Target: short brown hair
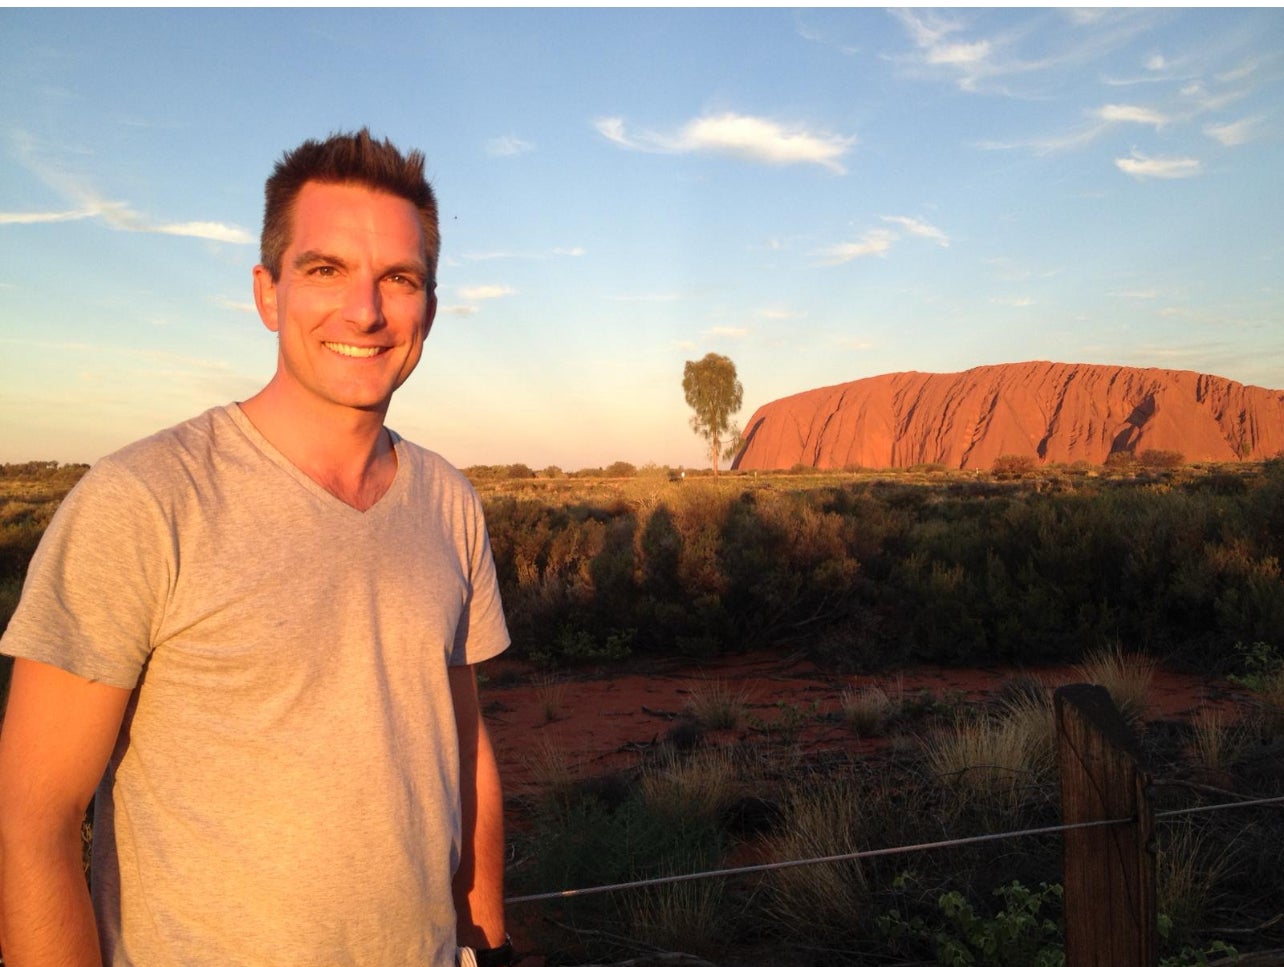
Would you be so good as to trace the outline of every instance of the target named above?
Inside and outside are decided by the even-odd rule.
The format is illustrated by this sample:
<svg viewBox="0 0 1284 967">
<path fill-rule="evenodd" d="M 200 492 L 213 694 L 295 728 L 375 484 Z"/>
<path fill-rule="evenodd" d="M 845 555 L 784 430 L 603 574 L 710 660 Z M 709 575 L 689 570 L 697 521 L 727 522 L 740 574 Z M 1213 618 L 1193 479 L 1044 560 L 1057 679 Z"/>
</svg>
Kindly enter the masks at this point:
<svg viewBox="0 0 1284 967">
<path fill-rule="evenodd" d="M 334 184 L 353 183 L 406 199 L 418 210 L 424 234 L 425 254 L 431 279 L 434 284 L 440 244 L 437 204 L 434 193 L 424 174 L 424 155 L 415 149 L 403 155 L 389 140 L 376 141 L 366 127 L 353 134 L 333 134 L 323 142 L 309 140 L 283 155 L 265 184 L 265 204 L 260 246 L 260 261 L 274 280 L 279 280 L 285 251 L 289 245 L 294 201 L 307 182 Z"/>
</svg>

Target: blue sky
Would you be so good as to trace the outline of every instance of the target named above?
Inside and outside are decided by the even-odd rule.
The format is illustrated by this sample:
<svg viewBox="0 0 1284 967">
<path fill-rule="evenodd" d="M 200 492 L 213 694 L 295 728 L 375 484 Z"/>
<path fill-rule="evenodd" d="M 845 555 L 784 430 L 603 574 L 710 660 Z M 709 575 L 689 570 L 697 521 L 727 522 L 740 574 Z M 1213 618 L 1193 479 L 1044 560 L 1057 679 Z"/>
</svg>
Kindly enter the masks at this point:
<svg viewBox="0 0 1284 967">
<path fill-rule="evenodd" d="M 425 152 L 442 209 L 441 309 L 419 370 L 394 401 L 389 425 L 461 465 L 512 462 L 575 469 L 618 461 L 700 466 L 706 461 L 680 390 L 683 362 L 717 351 L 735 360 L 744 388 L 743 423 L 764 402 L 809 389 L 896 371 L 952 372 L 983 364 L 1039 359 L 1187 369 L 1284 389 L 1284 10 L 812 10 L 0 10 L 0 461 L 91 461 L 131 440 L 258 389 L 275 368 L 275 341 L 254 314 L 250 295 L 265 176 L 280 153 L 304 139 L 362 127 Z"/>
</svg>

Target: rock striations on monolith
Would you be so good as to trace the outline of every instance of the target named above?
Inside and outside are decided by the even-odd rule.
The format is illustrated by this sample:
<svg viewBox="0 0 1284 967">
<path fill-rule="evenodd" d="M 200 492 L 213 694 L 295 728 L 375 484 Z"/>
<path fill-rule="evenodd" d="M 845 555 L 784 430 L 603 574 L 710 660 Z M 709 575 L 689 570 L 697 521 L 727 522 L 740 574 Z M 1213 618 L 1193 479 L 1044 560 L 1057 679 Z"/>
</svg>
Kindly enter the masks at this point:
<svg viewBox="0 0 1284 967">
<path fill-rule="evenodd" d="M 982 366 L 955 374 L 895 373 L 807 391 L 762 405 L 749 420 L 733 467 L 740 469 L 837 468 L 850 467 L 883 468 L 935 464 L 961 469 L 990 469 L 999 456 L 1029 456 L 1042 463 L 1104 463 L 1112 453 L 1154 450 L 1179 453 L 1186 462 L 1261 460 L 1284 453 L 1284 391 L 1249 386 L 1221 377 L 1188 371 L 1038 361 Z"/>
</svg>

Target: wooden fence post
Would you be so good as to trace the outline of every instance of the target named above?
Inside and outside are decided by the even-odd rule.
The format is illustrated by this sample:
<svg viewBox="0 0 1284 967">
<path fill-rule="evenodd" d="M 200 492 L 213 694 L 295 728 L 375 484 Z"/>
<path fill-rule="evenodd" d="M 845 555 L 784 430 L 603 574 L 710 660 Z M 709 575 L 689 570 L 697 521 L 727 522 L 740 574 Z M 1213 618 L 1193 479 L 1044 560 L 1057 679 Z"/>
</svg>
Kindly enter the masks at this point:
<svg viewBox="0 0 1284 967">
<path fill-rule="evenodd" d="M 1140 768 L 1137 742 L 1103 686 L 1076 684 L 1058 688 L 1054 695 L 1058 738 L 1058 755 L 1063 823 L 1067 825 L 1112 820 L 1131 820 L 1127 822 L 1064 831 L 1064 860 L 1065 953 L 1067 967 L 1153 967 L 1158 962 L 1154 856 L 1151 843 L 1152 811 L 1145 793 L 1150 777 Z"/>
</svg>

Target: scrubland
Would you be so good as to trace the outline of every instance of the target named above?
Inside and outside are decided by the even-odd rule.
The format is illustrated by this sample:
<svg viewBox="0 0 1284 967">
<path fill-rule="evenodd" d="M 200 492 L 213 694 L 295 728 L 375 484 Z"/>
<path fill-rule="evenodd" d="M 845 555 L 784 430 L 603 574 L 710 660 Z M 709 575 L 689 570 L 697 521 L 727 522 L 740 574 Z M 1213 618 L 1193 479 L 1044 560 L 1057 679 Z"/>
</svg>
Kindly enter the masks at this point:
<svg viewBox="0 0 1284 967">
<path fill-rule="evenodd" d="M 771 649 L 804 654 L 824 667 L 863 673 L 920 664 L 1028 668 L 1029 682 L 985 704 L 854 688 L 834 714 L 847 728 L 887 739 L 877 756 L 804 751 L 788 726 L 746 723 L 734 695 L 709 687 L 636 770 L 584 782 L 571 777 L 548 748 L 544 789 L 512 800 L 511 893 L 526 893 L 1003 832 L 1059 822 L 1049 694 L 1037 672 L 1047 665 L 1079 665 L 1083 679 L 1105 685 L 1140 737 L 1159 812 L 1284 794 L 1284 459 L 1261 464 L 1217 466 L 1001 467 L 981 475 L 924 467 L 909 471 L 703 475 L 617 464 L 613 476 L 469 468 L 484 502 L 517 658 L 538 671 L 550 718 L 557 716 L 559 675 Z M 1051 965 L 1061 963 L 1059 837 L 986 841 L 942 850 L 548 901 L 516 911 L 524 942 L 555 964 L 600 963 Z M 1156 825 L 1162 943 L 1165 967 L 1226 962 L 1232 953 L 1284 949 L 1284 814 L 1278 804 L 1183 815 Z M 7 621 L 31 547 L 78 468 L 10 465 L 0 477 L 0 618 Z M 1187 722 L 1146 720 L 1147 674 L 1159 665 L 1225 677 L 1249 690 L 1234 716 Z M 714 741 L 736 729 L 757 734 L 753 743 Z M 823 713 L 799 707 L 796 720 Z"/>
</svg>

